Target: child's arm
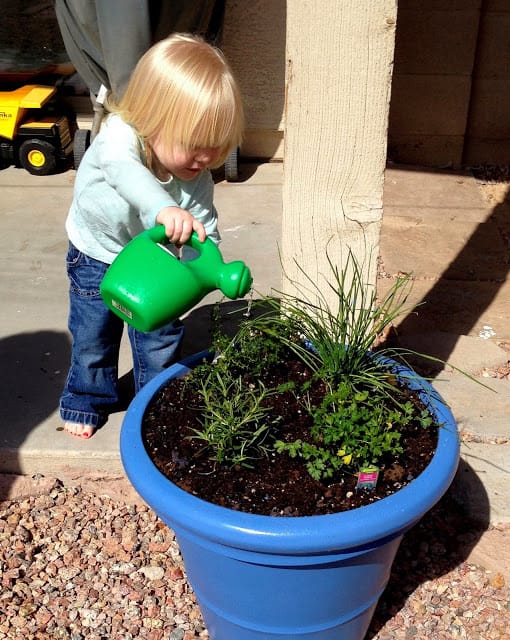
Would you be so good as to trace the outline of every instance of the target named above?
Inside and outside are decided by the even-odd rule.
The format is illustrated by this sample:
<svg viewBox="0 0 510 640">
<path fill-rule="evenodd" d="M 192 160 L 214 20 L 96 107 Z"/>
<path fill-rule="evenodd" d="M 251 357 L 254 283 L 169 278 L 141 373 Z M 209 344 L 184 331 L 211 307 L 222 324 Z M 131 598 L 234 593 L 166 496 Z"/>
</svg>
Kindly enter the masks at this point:
<svg viewBox="0 0 510 640">
<path fill-rule="evenodd" d="M 200 241 L 204 242 L 206 238 L 206 231 L 204 225 L 193 216 L 190 212 L 175 206 L 170 206 L 163 209 L 159 212 L 156 218 L 156 223 L 164 225 L 166 234 L 169 240 L 177 245 L 182 245 L 189 239 L 193 231 L 197 232 Z"/>
<path fill-rule="evenodd" d="M 105 181 L 139 212 L 140 220 L 147 229 L 155 224 L 164 224 L 168 239 L 177 244 L 184 244 L 189 238 L 192 232 L 196 231 L 201 241 L 205 241 L 206 235 L 210 234 L 215 241 L 219 240 L 216 221 L 217 216 L 212 204 L 213 190 L 213 179 L 204 179 L 187 195 L 182 203 L 177 203 L 144 164 L 141 155 L 141 150 L 134 131 L 119 116 L 107 119 L 94 143 L 99 146 L 97 156 L 100 160 L 101 168 Z"/>
<path fill-rule="evenodd" d="M 110 116 L 105 122 L 99 134 L 93 143 L 98 148 L 96 153 L 104 179 L 125 200 L 138 212 L 144 227 L 149 228 L 155 225 L 157 216 L 163 209 L 170 207 L 179 208 L 179 204 L 169 194 L 145 165 L 142 158 L 142 153 L 134 130 L 118 116 Z"/>
</svg>

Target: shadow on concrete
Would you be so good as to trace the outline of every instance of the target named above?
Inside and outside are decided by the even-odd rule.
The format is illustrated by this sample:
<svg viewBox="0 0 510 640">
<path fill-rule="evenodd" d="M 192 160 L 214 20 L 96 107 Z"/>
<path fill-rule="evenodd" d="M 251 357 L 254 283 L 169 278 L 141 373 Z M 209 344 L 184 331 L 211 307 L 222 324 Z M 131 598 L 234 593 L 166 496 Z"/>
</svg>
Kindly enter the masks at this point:
<svg viewBox="0 0 510 640">
<path fill-rule="evenodd" d="M 431 511 L 426 514 L 418 524 L 405 535 L 393 565 L 389 582 L 377 606 L 366 640 L 372 640 L 389 620 L 395 616 L 405 605 L 408 598 L 425 582 L 434 580 L 456 568 L 469 557 L 470 553 L 489 526 L 490 509 L 488 496 L 482 483 L 477 478 L 475 488 L 480 509 L 477 520 L 470 518 L 454 498 L 450 489 Z M 466 462 L 461 460 L 457 474 L 456 481 L 468 472 L 476 479 L 476 475 Z M 427 608 L 433 605 L 429 602 L 422 602 Z"/>
<path fill-rule="evenodd" d="M 420 351 L 420 344 L 415 342 L 417 336 L 434 332 L 442 332 L 441 339 L 433 345 L 427 344 L 427 354 L 445 361 L 449 359 L 460 336 L 469 335 L 476 327 L 484 313 L 494 300 L 507 278 L 510 271 L 510 190 L 508 190 L 505 201 L 495 206 L 486 220 L 478 225 L 457 255 L 445 269 L 430 289 L 417 304 L 417 309 L 403 318 L 396 328 L 397 337 L 392 336 L 392 342 Z M 434 248 L 423 248 L 428 252 Z"/>
<path fill-rule="evenodd" d="M 30 333 L 23 333 L 9 336 L 0 340 L 0 360 L 3 364 L 0 374 L 0 404 L 2 408 L 1 437 L 3 448 L 11 453 L 17 451 L 32 430 L 45 420 L 58 407 L 60 395 L 66 378 L 70 356 L 70 343 L 67 334 L 54 331 L 39 331 Z M 5 462 L 0 459 L 0 472 Z"/>
</svg>

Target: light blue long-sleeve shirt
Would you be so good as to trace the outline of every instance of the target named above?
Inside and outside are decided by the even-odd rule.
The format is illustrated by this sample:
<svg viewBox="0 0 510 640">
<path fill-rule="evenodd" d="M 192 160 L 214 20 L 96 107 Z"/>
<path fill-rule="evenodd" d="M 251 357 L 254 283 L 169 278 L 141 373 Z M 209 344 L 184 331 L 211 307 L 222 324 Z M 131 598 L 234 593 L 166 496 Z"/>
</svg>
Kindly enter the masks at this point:
<svg viewBox="0 0 510 640">
<path fill-rule="evenodd" d="M 109 116 L 83 158 L 76 176 L 73 201 L 66 221 L 66 229 L 70 240 L 80 251 L 97 260 L 110 264 L 125 245 L 142 231 L 155 225 L 156 215 L 166 206 L 177 206 L 187 210 L 204 225 L 207 235 L 217 243 L 220 239 L 217 227 L 217 213 L 213 204 L 214 183 L 210 171 L 204 171 L 191 181 L 184 181 L 172 176 L 165 182 L 160 181 L 146 166 L 143 148 L 134 129 L 117 114 Z"/>
</svg>

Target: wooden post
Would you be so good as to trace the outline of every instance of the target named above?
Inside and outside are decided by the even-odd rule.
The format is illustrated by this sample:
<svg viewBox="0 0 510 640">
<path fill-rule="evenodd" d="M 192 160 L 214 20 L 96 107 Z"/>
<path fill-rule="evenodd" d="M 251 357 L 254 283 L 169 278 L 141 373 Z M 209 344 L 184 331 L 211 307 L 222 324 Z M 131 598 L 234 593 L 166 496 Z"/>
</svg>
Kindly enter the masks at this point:
<svg viewBox="0 0 510 640">
<path fill-rule="evenodd" d="M 291 0 L 287 5 L 287 84 L 281 256 L 284 273 L 282 291 L 295 294 L 295 288 L 291 281 L 304 285 L 306 281 L 299 267 L 315 282 L 319 284 L 331 308 L 335 308 L 335 296 L 319 283 L 330 277 L 326 248 L 333 263 L 342 269 L 350 249 L 363 269 L 365 281 L 375 286 L 380 229 L 382 218 L 382 196 L 386 158 L 387 128 L 397 9 L 396 0 L 324 0 L 318 3 L 307 0 Z"/>
</svg>

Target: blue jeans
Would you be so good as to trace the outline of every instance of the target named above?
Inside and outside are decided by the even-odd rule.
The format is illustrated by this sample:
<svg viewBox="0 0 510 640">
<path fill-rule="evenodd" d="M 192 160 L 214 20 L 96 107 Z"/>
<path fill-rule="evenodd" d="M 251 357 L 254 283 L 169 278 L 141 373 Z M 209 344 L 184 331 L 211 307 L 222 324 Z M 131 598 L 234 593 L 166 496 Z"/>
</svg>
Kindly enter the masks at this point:
<svg viewBox="0 0 510 640">
<path fill-rule="evenodd" d="M 67 258 L 67 271 L 70 283 L 70 301 L 69 328 L 72 338 L 71 365 L 60 403 L 60 414 L 63 420 L 100 427 L 106 422 L 109 414 L 118 409 L 119 400 L 117 387 L 119 351 L 124 322 L 108 309 L 101 298 L 99 286 L 109 265 L 88 257 L 70 243 Z M 156 375 L 176 361 L 179 357 L 184 328 L 180 320 L 148 333 L 142 333 L 128 326 L 128 334 L 132 349 L 135 387 L 136 392 Z"/>
</svg>

